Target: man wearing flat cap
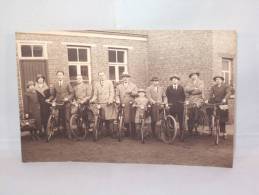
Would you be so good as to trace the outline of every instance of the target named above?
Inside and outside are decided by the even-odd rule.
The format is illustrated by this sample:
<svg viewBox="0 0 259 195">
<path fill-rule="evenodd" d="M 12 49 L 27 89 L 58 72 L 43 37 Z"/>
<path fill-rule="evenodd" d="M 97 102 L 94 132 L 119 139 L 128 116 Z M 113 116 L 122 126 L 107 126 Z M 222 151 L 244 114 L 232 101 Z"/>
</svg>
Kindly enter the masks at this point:
<svg viewBox="0 0 259 195">
<path fill-rule="evenodd" d="M 132 133 L 135 134 L 135 126 L 134 122 L 135 116 L 134 110 L 131 105 L 130 103 L 134 101 L 134 100 L 137 95 L 137 86 L 130 81 L 130 75 L 126 72 L 124 72 L 121 77 L 122 77 L 122 83 L 117 86 L 116 91 L 116 102 L 118 103 L 125 104 L 124 117 L 124 122 L 127 129 L 126 135 L 129 135 L 130 131 L 130 127 L 132 127 Z"/>
<path fill-rule="evenodd" d="M 190 107 L 188 110 L 188 129 L 190 133 L 191 133 L 195 125 L 198 121 L 198 110 L 200 107 L 204 102 L 204 83 L 203 81 L 199 79 L 200 73 L 198 72 L 194 72 L 190 74 L 189 75 L 190 80 L 189 81 L 185 87 L 186 92 L 188 99 Z"/>
<path fill-rule="evenodd" d="M 175 75 L 171 77 L 170 78 L 171 84 L 167 87 L 166 92 L 166 94 L 168 102 L 170 108 L 169 111 L 171 115 L 178 118 L 179 123 L 180 131 L 183 131 L 184 129 L 184 122 L 183 117 L 184 111 L 185 93 L 184 88 L 179 84 L 180 78 L 179 76 Z"/>
<path fill-rule="evenodd" d="M 212 86 L 210 90 L 208 103 L 219 103 L 226 104 L 227 106 L 227 102 L 231 93 L 229 86 L 228 86 L 224 83 L 224 77 L 220 76 L 216 76 L 212 79 L 215 81 L 215 85 Z M 219 118 L 220 132 L 224 134 L 222 135 L 225 137 L 227 136 L 226 129 L 226 123 L 228 120 L 228 109 L 224 110 L 222 110 L 218 108 L 217 113 L 218 115 L 219 113 Z M 207 113 L 209 117 L 210 120 L 209 121 L 211 124 L 211 121 L 213 110 L 209 109 L 207 109 Z"/>
<path fill-rule="evenodd" d="M 155 137 L 156 131 L 156 125 L 159 120 L 160 120 L 160 116 L 161 104 L 163 103 L 167 104 L 167 98 L 164 89 L 160 86 L 159 85 L 159 78 L 157 77 L 153 77 L 151 80 L 151 84 L 146 90 L 146 95 L 149 101 L 152 105 L 151 106 L 151 127 L 153 136 Z"/>
</svg>

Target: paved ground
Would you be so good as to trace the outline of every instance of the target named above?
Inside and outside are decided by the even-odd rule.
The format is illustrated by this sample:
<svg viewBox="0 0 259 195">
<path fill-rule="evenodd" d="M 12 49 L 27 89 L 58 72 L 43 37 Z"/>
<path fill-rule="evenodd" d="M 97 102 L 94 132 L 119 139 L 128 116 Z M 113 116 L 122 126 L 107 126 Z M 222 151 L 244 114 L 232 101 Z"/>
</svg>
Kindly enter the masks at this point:
<svg viewBox="0 0 259 195">
<path fill-rule="evenodd" d="M 134 163 L 171 164 L 199 165 L 210 166 L 217 166 L 230 167 L 232 166 L 233 152 L 233 136 L 229 134 L 227 140 L 221 140 L 218 146 L 214 145 L 214 138 L 208 135 L 204 134 L 199 136 L 192 136 L 186 137 L 184 143 L 177 139 L 172 146 L 153 139 L 148 139 L 145 144 L 141 144 L 138 140 L 134 140 L 127 138 L 120 142 L 109 137 L 105 137 L 94 143 L 91 138 L 84 141 L 74 141 L 59 137 L 54 138 L 51 143 L 47 143 L 43 140 L 37 141 L 30 141 L 29 136 L 22 136 L 22 153 L 23 161 L 27 162 L 30 161 L 80 161 L 103 162 Z"/>
</svg>

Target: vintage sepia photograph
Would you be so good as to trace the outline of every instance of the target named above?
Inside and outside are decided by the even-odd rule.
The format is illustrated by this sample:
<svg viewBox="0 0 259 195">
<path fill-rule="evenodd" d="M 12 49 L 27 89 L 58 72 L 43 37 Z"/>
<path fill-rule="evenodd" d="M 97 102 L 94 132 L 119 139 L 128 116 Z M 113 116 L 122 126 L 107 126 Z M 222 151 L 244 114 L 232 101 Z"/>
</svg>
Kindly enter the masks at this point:
<svg viewBox="0 0 259 195">
<path fill-rule="evenodd" d="M 201 166 L 232 167 L 233 163 L 235 132 L 235 123 L 237 47 L 237 35 L 235 31 L 217 30 L 61 30 L 59 31 L 25 32 L 16 32 L 16 39 L 17 74 L 20 115 L 21 149 L 23 162 L 50 162 L 71 161 L 121 163 L 166 164 Z"/>
</svg>

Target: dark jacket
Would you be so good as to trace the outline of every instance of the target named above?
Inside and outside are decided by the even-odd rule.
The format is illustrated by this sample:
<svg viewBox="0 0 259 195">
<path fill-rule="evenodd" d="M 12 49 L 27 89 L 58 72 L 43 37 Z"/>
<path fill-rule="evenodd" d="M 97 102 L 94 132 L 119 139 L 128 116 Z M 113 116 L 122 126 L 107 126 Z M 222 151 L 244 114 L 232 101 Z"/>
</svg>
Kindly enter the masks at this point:
<svg viewBox="0 0 259 195">
<path fill-rule="evenodd" d="M 186 97 L 185 98 L 185 93 L 184 88 L 180 85 L 178 85 L 177 89 L 174 89 L 172 85 L 171 85 L 167 87 L 166 92 L 167 99 L 169 104 L 177 104 L 182 103 L 184 102 Z"/>
<path fill-rule="evenodd" d="M 228 99 L 231 94 L 230 88 L 225 84 L 223 84 L 219 87 L 216 85 L 212 86 L 210 91 L 209 98 L 210 102 L 214 103 L 218 103 L 222 102 L 223 99 L 229 100 Z"/>
<path fill-rule="evenodd" d="M 63 103 L 65 98 L 68 98 L 68 100 L 72 100 L 74 96 L 74 91 L 70 83 L 63 81 L 62 85 L 60 87 L 58 82 L 55 83 L 53 87 L 53 90 L 51 90 L 51 94 L 52 98 L 56 98 L 56 102 L 59 103 Z"/>
</svg>

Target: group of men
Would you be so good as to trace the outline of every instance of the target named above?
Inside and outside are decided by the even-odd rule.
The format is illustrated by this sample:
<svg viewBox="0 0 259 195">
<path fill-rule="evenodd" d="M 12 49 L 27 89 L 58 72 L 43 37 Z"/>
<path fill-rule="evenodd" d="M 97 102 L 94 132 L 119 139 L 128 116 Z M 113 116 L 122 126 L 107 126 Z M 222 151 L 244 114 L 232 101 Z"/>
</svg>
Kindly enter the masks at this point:
<svg viewBox="0 0 259 195">
<path fill-rule="evenodd" d="M 126 135 L 128 134 L 131 126 L 133 133 L 135 130 L 134 112 L 131 104 L 138 95 L 138 87 L 130 80 L 131 76 L 127 73 L 121 74 L 122 82 L 114 88 L 113 82 L 107 79 L 104 72 L 98 72 L 98 80 L 93 87 L 89 84 L 84 83 L 81 74 L 77 78 L 78 84 L 73 89 L 70 83 L 64 81 L 64 72 L 58 70 L 57 75 L 57 81 L 53 86 L 52 91 L 53 97 L 57 103 L 66 102 L 63 112 L 63 116 L 65 120 L 65 125 L 69 139 L 71 136 L 71 132 L 69 128 L 69 123 L 71 106 L 70 101 L 74 99 L 82 104 L 91 103 L 97 103 L 101 105 L 102 109 L 102 117 L 105 122 L 107 129 L 110 129 L 110 125 L 117 117 L 116 107 L 114 103 L 125 105 L 124 114 L 124 122 L 127 130 Z M 160 85 L 160 81 L 158 77 L 153 77 L 151 80 L 151 85 L 145 90 L 140 90 L 145 93 L 146 97 L 151 104 L 151 124 L 152 134 L 155 135 L 158 122 L 160 119 L 161 104 L 166 104 L 169 108 L 169 113 L 178 119 L 180 130 L 184 130 L 184 106 L 186 102 L 191 105 L 188 114 L 188 130 L 191 132 L 197 119 L 197 111 L 205 101 L 204 86 L 204 82 L 199 79 L 200 74 L 197 72 L 189 74 L 189 82 L 183 87 L 180 83 L 180 77 L 176 75 L 170 77 L 170 85 L 165 89 Z M 216 76 L 212 79 L 216 82 L 211 88 L 208 101 L 212 103 L 224 103 L 226 104 L 230 94 L 228 86 L 224 84 L 224 78 L 221 76 Z M 222 133 L 226 134 L 225 128 L 227 119 L 227 115 L 226 111 L 219 112 L 220 118 L 220 129 Z M 207 113 L 210 115 L 213 113 L 209 112 Z"/>
</svg>

